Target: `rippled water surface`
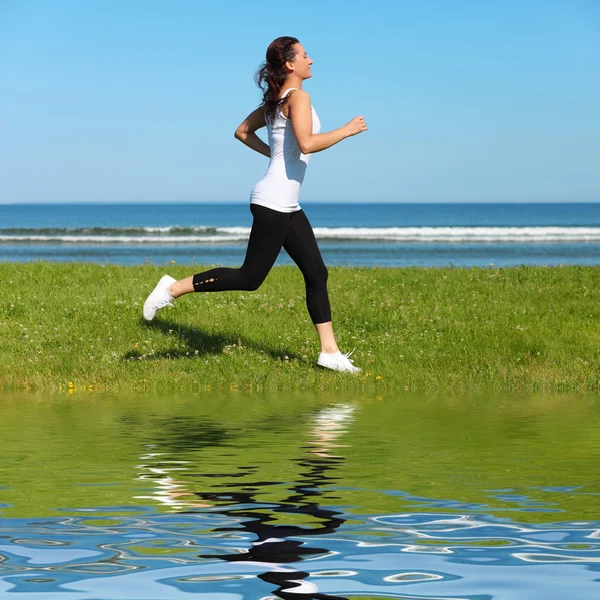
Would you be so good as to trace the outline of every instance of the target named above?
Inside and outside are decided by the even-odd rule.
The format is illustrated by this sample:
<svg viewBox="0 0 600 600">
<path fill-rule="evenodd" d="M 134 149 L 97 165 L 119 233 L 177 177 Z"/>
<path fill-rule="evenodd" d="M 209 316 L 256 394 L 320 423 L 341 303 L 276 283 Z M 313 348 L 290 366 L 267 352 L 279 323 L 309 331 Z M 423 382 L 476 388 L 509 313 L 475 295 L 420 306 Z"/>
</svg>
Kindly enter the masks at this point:
<svg viewBox="0 0 600 600">
<path fill-rule="evenodd" d="M 585 599 L 600 598 L 600 402 L 592 396 L 414 396 L 410 395 L 350 396 L 254 396 L 124 397 L 76 393 L 69 397 L 2 397 L 0 434 L 0 597 L 9 599 L 164 600 L 203 598 L 215 600 L 268 599 L 467 599 L 474 600 Z"/>
</svg>

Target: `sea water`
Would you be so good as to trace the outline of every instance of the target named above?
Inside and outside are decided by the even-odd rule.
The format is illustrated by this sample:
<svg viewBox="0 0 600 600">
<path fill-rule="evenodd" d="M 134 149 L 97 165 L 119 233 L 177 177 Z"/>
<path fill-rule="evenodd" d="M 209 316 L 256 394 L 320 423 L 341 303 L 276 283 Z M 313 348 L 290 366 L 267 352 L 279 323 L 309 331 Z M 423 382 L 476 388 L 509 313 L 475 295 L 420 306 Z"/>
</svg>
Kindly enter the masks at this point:
<svg viewBox="0 0 600 600">
<path fill-rule="evenodd" d="M 307 203 L 302 206 L 312 225 L 327 265 L 398 267 L 494 266 L 575 264 L 582 265 L 600 264 L 600 203 L 486 204 Z M 228 204 L 156 204 L 92 205 L 83 203 L 70 205 L 0 205 L 0 261 L 52 260 L 126 264 L 165 264 L 169 263 L 238 266 L 243 262 L 252 221 L 248 203 Z M 294 264 L 283 249 L 276 264 Z"/>
</svg>

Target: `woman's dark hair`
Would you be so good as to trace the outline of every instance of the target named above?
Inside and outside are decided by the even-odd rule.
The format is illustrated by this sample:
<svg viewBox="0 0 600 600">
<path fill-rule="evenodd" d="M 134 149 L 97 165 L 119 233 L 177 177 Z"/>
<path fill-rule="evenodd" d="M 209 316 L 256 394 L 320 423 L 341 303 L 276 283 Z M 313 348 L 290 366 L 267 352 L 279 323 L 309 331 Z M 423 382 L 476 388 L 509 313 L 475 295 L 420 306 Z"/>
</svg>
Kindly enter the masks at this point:
<svg viewBox="0 0 600 600">
<path fill-rule="evenodd" d="M 267 120 L 273 120 L 278 106 L 282 106 L 287 102 L 289 94 L 282 100 L 279 99 L 279 94 L 282 86 L 287 76 L 285 65 L 286 61 L 293 61 L 295 54 L 293 46 L 300 42 L 296 38 L 288 36 L 283 36 L 272 41 L 267 50 L 266 55 L 266 60 L 257 71 L 254 79 L 263 92 L 263 98 L 260 107 L 265 107 L 265 115 Z"/>
</svg>

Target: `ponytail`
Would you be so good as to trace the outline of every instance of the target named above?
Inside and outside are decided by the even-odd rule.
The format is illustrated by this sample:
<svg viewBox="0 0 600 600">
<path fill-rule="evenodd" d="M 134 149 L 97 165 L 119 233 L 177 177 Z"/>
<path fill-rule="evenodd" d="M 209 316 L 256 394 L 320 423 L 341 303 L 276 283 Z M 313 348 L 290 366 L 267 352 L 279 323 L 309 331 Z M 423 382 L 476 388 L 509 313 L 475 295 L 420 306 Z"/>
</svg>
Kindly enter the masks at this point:
<svg viewBox="0 0 600 600">
<path fill-rule="evenodd" d="M 287 72 L 284 64 L 289 61 L 293 61 L 295 54 L 293 46 L 299 42 L 296 38 L 288 36 L 276 38 L 269 46 L 266 53 L 266 61 L 263 62 L 255 74 L 255 81 L 264 93 L 260 107 L 265 107 L 265 118 L 271 121 L 274 119 L 277 108 L 282 106 L 287 102 L 289 95 L 281 100 L 279 98 L 280 91 L 287 77 Z"/>
</svg>

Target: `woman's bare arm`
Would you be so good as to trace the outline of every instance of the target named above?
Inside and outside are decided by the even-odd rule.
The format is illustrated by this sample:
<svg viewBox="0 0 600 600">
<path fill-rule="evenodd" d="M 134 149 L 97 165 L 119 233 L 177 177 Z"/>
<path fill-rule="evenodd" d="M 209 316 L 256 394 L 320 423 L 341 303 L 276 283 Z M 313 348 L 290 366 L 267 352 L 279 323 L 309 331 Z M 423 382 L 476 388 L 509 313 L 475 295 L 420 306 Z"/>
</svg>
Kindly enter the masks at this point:
<svg viewBox="0 0 600 600">
<path fill-rule="evenodd" d="M 239 126 L 235 132 L 234 137 L 255 151 L 267 157 L 270 157 L 270 146 L 264 142 L 256 135 L 255 131 L 266 126 L 264 108 L 256 108 Z"/>
<path fill-rule="evenodd" d="M 326 149 L 338 143 L 346 138 L 367 130 L 367 126 L 362 116 L 356 117 L 342 127 L 329 132 L 312 134 L 312 112 L 309 94 L 303 90 L 296 90 L 291 94 L 288 102 L 289 108 L 289 114 L 296 139 L 302 153 L 307 154 L 318 152 Z"/>
</svg>

